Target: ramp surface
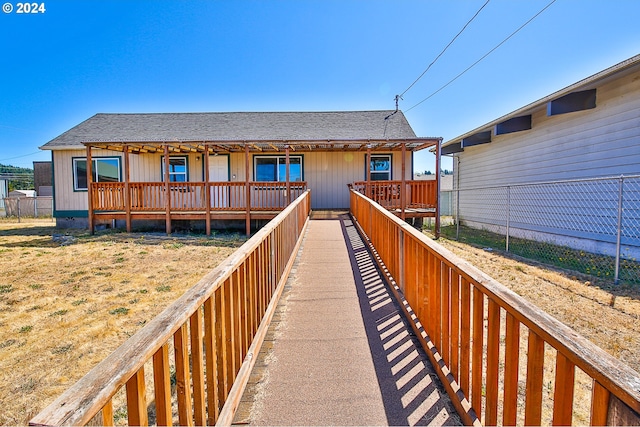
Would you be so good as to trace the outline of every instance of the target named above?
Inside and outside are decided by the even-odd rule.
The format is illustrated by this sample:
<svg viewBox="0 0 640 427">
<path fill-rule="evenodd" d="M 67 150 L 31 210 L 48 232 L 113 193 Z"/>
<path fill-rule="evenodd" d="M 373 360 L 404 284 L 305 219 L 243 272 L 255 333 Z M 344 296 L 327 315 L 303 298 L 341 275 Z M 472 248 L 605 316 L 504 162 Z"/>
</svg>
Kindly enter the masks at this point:
<svg viewBox="0 0 640 427">
<path fill-rule="evenodd" d="M 425 355 L 406 324 L 397 305 L 385 286 L 374 263 L 347 214 L 311 220 L 298 256 L 238 411 L 234 423 L 261 425 L 459 425 L 460 421 L 442 388 Z"/>
</svg>

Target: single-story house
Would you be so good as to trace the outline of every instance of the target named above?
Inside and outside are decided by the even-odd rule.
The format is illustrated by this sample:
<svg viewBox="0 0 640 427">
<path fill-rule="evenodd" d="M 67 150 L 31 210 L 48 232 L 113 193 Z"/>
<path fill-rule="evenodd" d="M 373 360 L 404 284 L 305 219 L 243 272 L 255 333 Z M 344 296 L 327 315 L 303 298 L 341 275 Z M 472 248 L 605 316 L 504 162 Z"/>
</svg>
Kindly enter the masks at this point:
<svg viewBox="0 0 640 427">
<path fill-rule="evenodd" d="M 617 239 L 627 249 L 640 246 L 638 231 L 640 183 L 637 178 L 640 173 L 640 54 L 443 143 L 442 154 L 454 157 L 454 189 L 459 191 L 457 213 L 462 224 L 504 232 L 506 227 L 511 235 L 545 241 L 615 256 Z M 619 224 L 631 226 L 636 223 L 635 229 L 627 227 L 617 236 Z M 624 218 L 618 205 L 624 201 Z M 628 177 L 626 183 L 619 180 L 622 175 Z"/>
<path fill-rule="evenodd" d="M 251 222 L 269 219 L 305 190 L 310 188 L 312 209 L 345 209 L 349 207 L 349 186 L 365 192 L 403 217 L 437 216 L 437 182 L 433 184 L 412 181 L 414 152 L 440 145 L 441 138 L 418 138 L 401 111 L 305 112 L 160 113 L 156 114 L 97 114 L 50 141 L 40 148 L 52 151 L 55 211 L 58 226 L 69 226 L 74 223 L 93 229 L 96 224 L 115 224 L 120 220 L 129 230 L 133 220 L 162 221 L 170 233 L 172 221 L 204 221 L 208 233 L 212 222 L 239 220 L 249 229 Z"/>
</svg>

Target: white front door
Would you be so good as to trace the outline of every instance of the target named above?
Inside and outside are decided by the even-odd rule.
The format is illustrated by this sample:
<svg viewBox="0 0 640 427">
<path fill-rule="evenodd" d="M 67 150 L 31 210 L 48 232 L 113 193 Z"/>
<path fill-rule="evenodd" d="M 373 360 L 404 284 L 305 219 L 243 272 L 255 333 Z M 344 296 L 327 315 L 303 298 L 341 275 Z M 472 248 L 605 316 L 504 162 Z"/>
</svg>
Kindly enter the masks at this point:
<svg viewBox="0 0 640 427">
<path fill-rule="evenodd" d="M 229 165 L 229 157 L 225 155 L 221 155 L 217 156 L 209 156 L 209 182 L 229 182 L 229 170 L 228 172 Z M 211 188 L 211 207 L 213 208 L 228 207 L 228 188 L 226 187 L 213 185 Z"/>
</svg>

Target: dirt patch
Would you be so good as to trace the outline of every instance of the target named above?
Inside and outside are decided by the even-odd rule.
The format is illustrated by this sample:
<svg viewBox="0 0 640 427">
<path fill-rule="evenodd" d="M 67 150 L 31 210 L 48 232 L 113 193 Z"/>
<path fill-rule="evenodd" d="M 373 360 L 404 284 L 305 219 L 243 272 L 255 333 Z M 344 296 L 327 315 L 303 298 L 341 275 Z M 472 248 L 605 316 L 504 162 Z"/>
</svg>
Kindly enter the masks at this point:
<svg viewBox="0 0 640 427">
<path fill-rule="evenodd" d="M 170 237 L 153 233 L 102 233 L 92 236 L 85 231 L 55 229 L 50 221 L 11 222 L 4 220 L 0 222 L 0 370 L 0 425 L 26 425 L 30 419 L 127 339 L 233 252 L 245 239 L 241 235 L 187 236 Z"/>
<path fill-rule="evenodd" d="M 500 251 L 484 249 L 442 238 L 438 242 L 543 310 L 577 331 L 589 340 L 640 373 L 640 287 L 628 285 L 615 286 L 611 282 L 553 268 L 509 255 Z"/>
</svg>

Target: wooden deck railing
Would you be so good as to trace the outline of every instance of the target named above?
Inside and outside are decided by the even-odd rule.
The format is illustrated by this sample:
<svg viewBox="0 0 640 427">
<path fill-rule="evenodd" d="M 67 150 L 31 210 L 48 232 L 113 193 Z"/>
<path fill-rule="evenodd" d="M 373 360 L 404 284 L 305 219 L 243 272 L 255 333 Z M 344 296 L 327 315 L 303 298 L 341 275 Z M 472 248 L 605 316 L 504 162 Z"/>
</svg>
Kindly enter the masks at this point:
<svg viewBox="0 0 640 427">
<path fill-rule="evenodd" d="M 359 193 L 351 191 L 351 211 L 361 230 L 367 237 L 399 298 L 407 303 L 404 307 L 409 317 L 413 318 L 416 331 L 465 424 L 504 425 L 572 425 L 636 425 L 640 424 L 640 375 L 586 339 L 422 234 Z"/>
<path fill-rule="evenodd" d="M 155 401 L 155 422 L 159 425 L 172 425 L 172 403 L 177 405 L 179 425 L 230 424 L 276 304 L 293 262 L 310 212 L 310 191 L 305 192 L 221 264 L 138 332 L 29 422 L 33 425 L 84 425 L 102 410 L 100 425 L 113 425 L 113 397 L 123 385 L 126 389 L 126 409 L 129 425 L 146 425 L 149 400 L 146 382 L 151 382 Z M 175 376 L 175 393 L 171 391 L 170 363 Z M 148 362 L 152 365 L 153 374 L 145 375 L 144 365 Z M 171 342 L 175 351 L 173 358 L 168 354 Z"/>
<path fill-rule="evenodd" d="M 161 182 L 131 182 L 129 186 L 131 212 L 142 212 L 163 211 L 166 207 L 166 184 Z M 210 211 L 230 211 L 246 209 L 246 182 L 210 182 Z M 202 182 L 187 182 L 181 183 L 171 182 L 170 187 L 170 210 L 175 211 L 206 211 L 206 184 Z M 286 184 L 281 182 L 249 182 L 251 189 L 251 210 L 281 210 L 287 206 L 287 195 Z M 126 184 L 122 182 L 114 183 L 92 183 L 92 206 L 95 211 L 125 211 L 125 192 Z M 294 182 L 290 184 L 291 201 L 301 195 L 307 188 L 306 182 Z"/>
<path fill-rule="evenodd" d="M 353 183 L 351 188 L 360 193 L 366 195 L 387 209 L 397 209 L 401 208 L 401 199 L 402 181 L 372 181 L 368 183 L 365 181 L 361 181 Z M 406 208 L 415 209 L 435 209 L 437 201 L 437 185 L 435 180 L 431 181 L 405 181 L 406 201 Z"/>
</svg>

